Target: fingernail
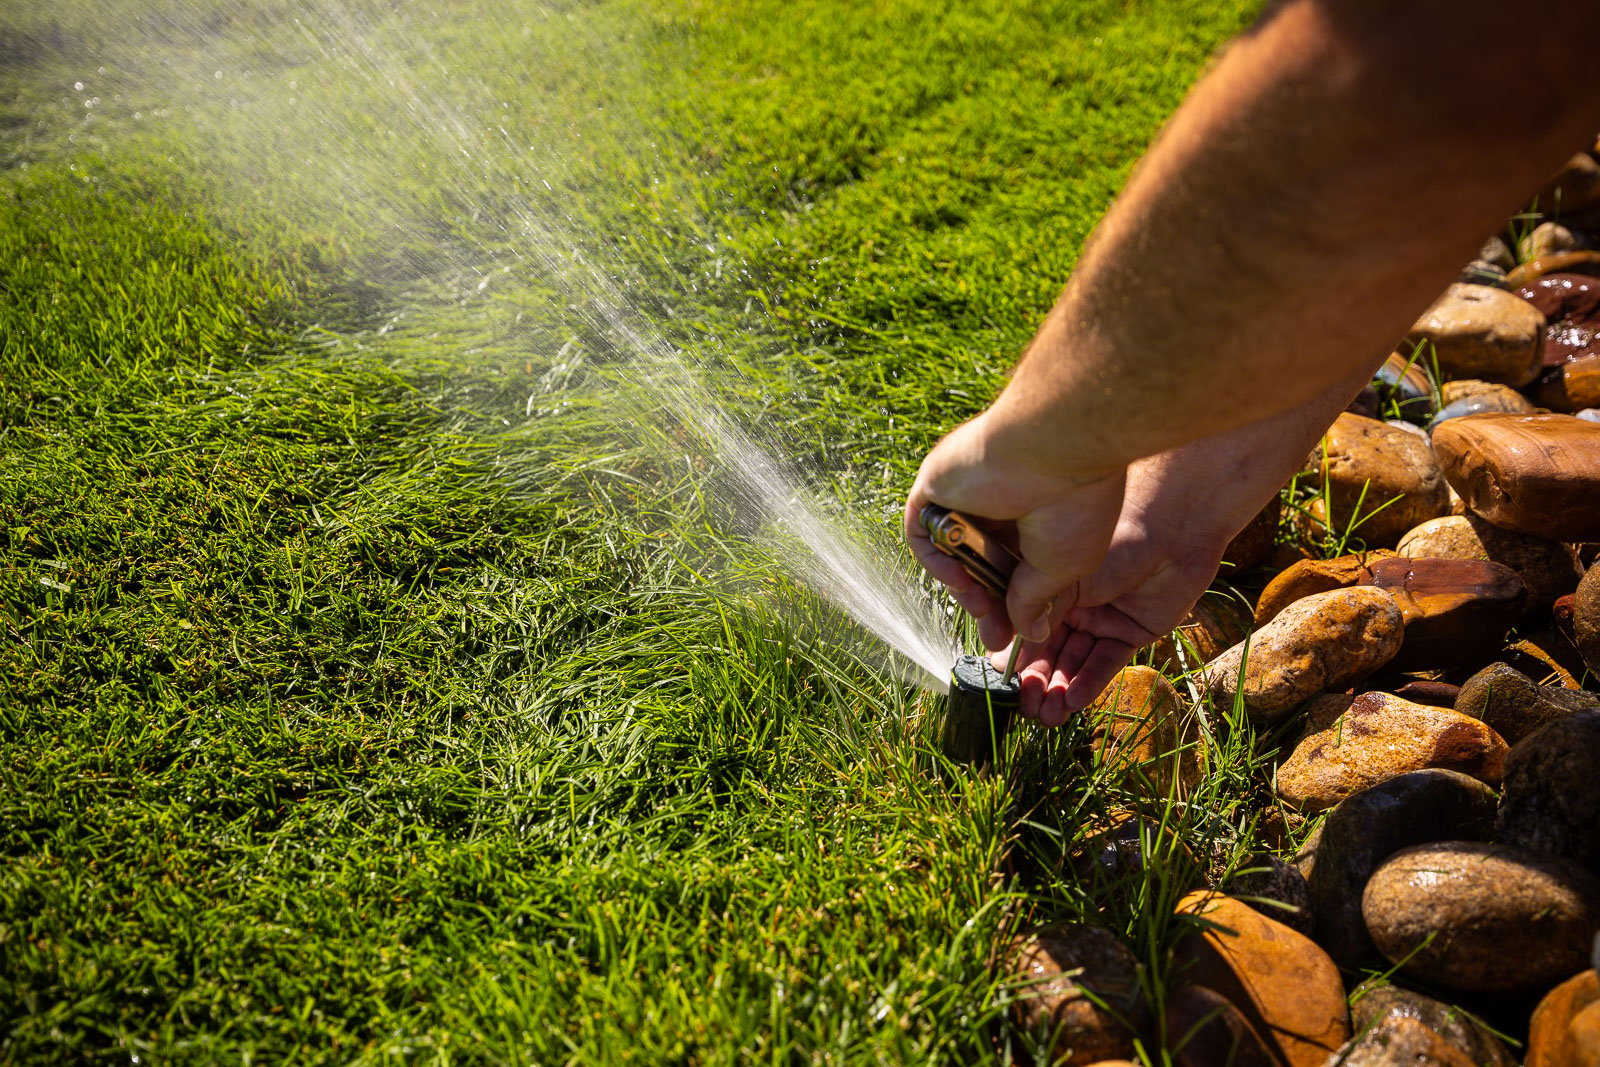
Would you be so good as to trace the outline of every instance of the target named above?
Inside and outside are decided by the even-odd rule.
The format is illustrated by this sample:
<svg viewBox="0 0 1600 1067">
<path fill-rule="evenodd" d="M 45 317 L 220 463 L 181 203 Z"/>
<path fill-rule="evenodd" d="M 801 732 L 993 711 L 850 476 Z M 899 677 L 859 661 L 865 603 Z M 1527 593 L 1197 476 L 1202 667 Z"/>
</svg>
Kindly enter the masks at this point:
<svg viewBox="0 0 1600 1067">
<path fill-rule="evenodd" d="M 1048 639 L 1050 631 L 1049 626 L 1049 612 L 1047 611 L 1040 615 L 1028 629 L 1025 634 L 1025 639 L 1035 643 L 1041 643 Z"/>
</svg>

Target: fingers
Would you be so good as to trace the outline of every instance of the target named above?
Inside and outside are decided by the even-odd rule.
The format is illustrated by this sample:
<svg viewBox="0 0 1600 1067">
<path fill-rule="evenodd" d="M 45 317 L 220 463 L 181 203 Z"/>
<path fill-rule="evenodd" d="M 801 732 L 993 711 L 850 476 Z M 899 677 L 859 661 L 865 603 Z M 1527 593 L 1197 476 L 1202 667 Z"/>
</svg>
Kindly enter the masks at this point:
<svg viewBox="0 0 1600 1067">
<path fill-rule="evenodd" d="M 1029 512 L 1017 521 L 1020 554 L 1023 561 L 1012 576 L 1005 605 L 1013 628 L 1031 642 L 1043 642 L 1050 635 L 1052 624 L 1070 612 L 1076 599 L 1070 593 L 1079 579 L 1092 572 L 1105 557 L 1121 510 L 1125 477 L 1121 474 L 1082 486 L 1058 500 Z"/>
</svg>

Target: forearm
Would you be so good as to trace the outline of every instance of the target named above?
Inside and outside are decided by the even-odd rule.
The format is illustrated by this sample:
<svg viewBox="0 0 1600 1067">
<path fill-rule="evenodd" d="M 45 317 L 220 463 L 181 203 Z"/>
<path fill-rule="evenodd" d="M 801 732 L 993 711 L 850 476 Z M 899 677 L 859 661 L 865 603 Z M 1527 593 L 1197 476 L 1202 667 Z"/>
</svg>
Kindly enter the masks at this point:
<svg viewBox="0 0 1600 1067">
<path fill-rule="evenodd" d="M 1141 526 L 1157 523 L 1166 528 L 1149 530 L 1151 536 L 1167 539 L 1183 536 L 1195 551 L 1216 558 L 1265 503 L 1289 481 L 1333 421 L 1369 380 L 1373 368 L 1365 365 L 1299 406 L 1220 435 L 1208 437 L 1135 461 L 1128 470 L 1125 521 Z"/>
<path fill-rule="evenodd" d="M 1593 81 L 1578 70 L 1586 47 L 1550 27 L 1555 20 L 1497 2 L 1387 4 L 1297 1 L 1283 6 L 1230 48 L 1175 115 L 1095 234 L 1061 297 L 987 420 L 997 454 L 1091 477 L 1194 438 L 1224 432 L 1299 407 L 1383 356 L 1482 241 L 1599 123 Z M 1587 4 L 1566 3 L 1575 28 L 1588 29 Z"/>
</svg>

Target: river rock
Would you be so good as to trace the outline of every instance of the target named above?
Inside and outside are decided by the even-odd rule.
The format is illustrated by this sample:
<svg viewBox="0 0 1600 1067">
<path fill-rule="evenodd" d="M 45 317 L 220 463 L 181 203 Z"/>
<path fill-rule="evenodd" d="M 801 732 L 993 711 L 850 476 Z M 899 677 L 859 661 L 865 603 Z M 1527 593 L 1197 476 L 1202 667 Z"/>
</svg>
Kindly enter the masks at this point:
<svg viewBox="0 0 1600 1067">
<path fill-rule="evenodd" d="M 1571 617 L 1572 640 L 1575 647 L 1590 671 L 1600 675 L 1600 563 L 1590 567 L 1578 585 L 1572 604 Z"/>
<path fill-rule="evenodd" d="M 1477 516 L 1470 515 L 1438 517 L 1421 524 L 1400 538 L 1396 551 L 1401 556 L 1411 558 L 1466 559 L 1489 560 L 1502 564 L 1517 572 L 1527 586 L 1530 610 L 1547 608 L 1560 596 L 1576 588 L 1580 573 L 1571 551 L 1558 541 L 1502 529 Z"/>
<path fill-rule="evenodd" d="M 1449 1048 L 1465 1055 L 1467 1062 L 1477 1067 L 1515 1067 L 1515 1059 L 1495 1035 L 1461 1010 L 1426 995 L 1396 986 L 1380 977 L 1362 983 L 1352 994 L 1352 1023 L 1358 1033 L 1388 1017 L 1399 1015 L 1413 1019 L 1441 1037 Z"/>
<path fill-rule="evenodd" d="M 1600 426 L 1561 414 L 1478 414 L 1450 420 L 1438 426 L 1431 438 L 1445 476 L 1474 513 L 1503 528 L 1565 542 L 1600 540 Z"/>
<path fill-rule="evenodd" d="M 1600 279 L 1584 274 L 1554 273 L 1544 275 L 1517 290 L 1518 295 L 1535 307 L 1546 319 L 1542 361 L 1548 367 L 1594 351 L 1597 333 L 1600 329 Z"/>
<path fill-rule="evenodd" d="M 1255 626 L 1260 627 L 1275 618 L 1285 607 L 1304 597 L 1359 584 L 1369 573 L 1370 564 L 1380 559 L 1391 558 L 1396 554 L 1386 549 L 1346 555 L 1327 560 L 1302 559 L 1291 564 L 1269 581 L 1258 598 L 1254 614 Z"/>
<path fill-rule="evenodd" d="M 1424 520 L 1449 513 L 1449 499 L 1446 484 L 1427 438 L 1377 420 L 1345 412 L 1336 417 L 1313 456 L 1303 479 L 1310 488 L 1321 490 L 1309 506 L 1310 515 L 1325 527 L 1341 534 L 1351 532 L 1372 547 L 1392 545 L 1400 535 Z"/>
<path fill-rule="evenodd" d="M 1571 860 L 1600 874 L 1600 710 L 1573 711 L 1544 724 L 1516 745 L 1507 759 L 1496 837 L 1506 844 Z"/>
<path fill-rule="evenodd" d="M 1431 341 L 1437 364 L 1445 378 L 1472 378 L 1498 382 L 1520 387 L 1533 380 L 1540 364 L 1544 317 L 1526 301 L 1499 288 L 1456 283 L 1450 286 L 1439 300 L 1412 326 L 1408 342 Z"/>
<path fill-rule="evenodd" d="M 1097 763 L 1109 767 L 1116 778 L 1136 783 L 1146 795 L 1185 797 L 1203 774 L 1204 752 L 1195 712 L 1163 675 L 1151 667 L 1135 665 L 1120 670 L 1098 699 L 1085 710 Z"/>
<path fill-rule="evenodd" d="M 1432 768 L 1458 771 L 1493 786 L 1500 782 L 1507 749 L 1505 742 L 1482 722 L 1451 710 L 1412 703 L 1386 693 L 1370 692 L 1356 697 L 1349 709 L 1329 726 L 1305 735 L 1277 772 L 1277 793 L 1287 803 L 1305 812 L 1321 811 L 1382 782 L 1408 772 Z"/>
<path fill-rule="evenodd" d="M 1447 420 L 1467 415 L 1487 412 L 1532 413 L 1536 406 L 1521 393 L 1509 387 L 1499 386 L 1500 392 L 1488 392 L 1478 393 L 1446 404 L 1439 409 L 1430 422 L 1430 429 Z"/>
<path fill-rule="evenodd" d="M 1501 647 L 1510 628 L 1522 614 L 1527 598 L 1526 585 L 1512 569 L 1489 560 L 1408 558 L 1400 557 L 1375 562 L 1361 583 L 1387 591 L 1401 609 L 1405 625 L 1403 644 L 1389 666 L 1400 671 L 1446 668 L 1484 662 Z"/>
<path fill-rule="evenodd" d="M 1450 770 L 1430 769 L 1404 773 L 1351 796 L 1334 807 L 1322 825 L 1306 886 L 1315 923 L 1315 940 L 1344 968 L 1353 969 L 1380 958 L 1366 930 L 1361 908 L 1362 891 L 1377 865 L 1399 849 L 1436 840 L 1487 840 L 1494 826 L 1496 797 L 1492 789 L 1474 778 Z"/>
<path fill-rule="evenodd" d="M 1078 923 L 1057 923 L 1043 928 L 1017 941 L 1009 957 L 1012 972 L 1022 983 L 1012 1010 L 1019 1025 L 1036 1033 L 1052 1035 L 1053 1063 L 1081 1067 L 1110 1058 L 1127 1057 L 1134 1053 L 1134 1034 L 1144 1016 L 1137 959 L 1117 938 L 1104 929 Z"/>
<path fill-rule="evenodd" d="M 1578 1013 L 1569 1024 L 1568 1033 L 1577 1067 L 1600 1067 L 1600 1005 L 1591 1004 Z"/>
<path fill-rule="evenodd" d="M 1413 679 L 1400 685 L 1393 690 L 1394 695 L 1411 702 L 1436 707 L 1453 708 L 1456 700 L 1459 696 L 1460 686 L 1450 683 L 1423 679 Z"/>
<path fill-rule="evenodd" d="M 1471 992 L 1527 992 L 1546 988 L 1586 967 L 1589 948 L 1600 925 L 1600 880 L 1576 863 L 1493 844 L 1474 842 L 1438 842 L 1408 847 L 1388 859 L 1374 872 L 1363 893 L 1363 913 L 1375 945 L 1403 974 L 1447 988 Z"/>
<path fill-rule="evenodd" d="M 1232 898 L 1204 891 L 1187 894 L 1179 903 L 1176 912 L 1203 920 L 1205 925 L 1184 936 L 1174 948 L 1172 974 L 1177 983 L 1204 985 L 1234 1003 L 1259 1037 L 1290 1067 L 1319 1067 L 1350 1036 L 1342 982 L 1334 962 L 1310 940 Z"/>
<path fill-rule="evenodd" d="M 1600 164 L 1587 152 L 1575 154 L 1553 175 L 1548 179 L 1535 196 L 1533 203 L 1540 212 L 1563 215 L 1573 215 L 1600 203 Z"/>
<path fill-rule="evenodd" d="M 1578 1017 L 1592 1010 L 1600 1001 L 1600 974 L 1591 969 L 1580 973 L 1553 988 L 1539 1003 L 1532 1016 L 1529 1034 L 1525 1067 L 1573 1067 L 1580 1062 L 1572 1025 Z"/>
<path fill-rule="evenodd" d="M 1540 278 L 1555 273 L 1572 273 L 1592 275 L 1600 275 L 1600 252 L 1584 250 L 1550 254 L 1521 264 L 1508 272 L 1502 287 L 1511 292 L 1518 292 Z"/>
<path fill-rule="evenodd" d="M 1530 390 L 1537 403 L 1556 412 L 1577 413 L 1600 405 L 1600 352 L 1590 352 L 1546 369 Z"/>
<path fill-rule="evenodd" d="M 1344 1067 L 1416 1067 L 1421 1064 L 1430 1067 L 1478 1067 L 1463 1052 L 1450 1046 L 1443 1037 L 1418 1020 L 1405 1014 L 1395 1013 L 1381 1018 L 1368 1027 L 1360 1029 L 1329 1063 Z"/>
<path fill-rule="evenodd" d="M 1581 234 L 1558 222 L 1548 221 L 1540 224 L 1526 234 L 1519 243 L 1520 259 L 1527 260 L 1555 254 L 1581 250 L 1587 247 L 1587 241 Z"/>
<path fill-rule="evenodd" d="M 1600 695 L 1541 685 L 1504 662 L 1495 662 L 1482 669 L 1464 682 L 1453 705 L 1455 710 L 1485 722 L 1513 747 L 1545 724 L 1579 710 L 1600 708 Z"/>
<path fill-rule="evenodd" d="M 1391 596 L 1370 586 L 1330 591 L 1299 599 L 1252 636 L 1214 659 L 1203 671 L 1208 690 L 1219 707 L 1229 707 L 1238 694 L 1252 723 L 1269 726 L 1283 720 L 1299 703 L 1324 690 L 1342 688 L 1384 666 L 1398 651 L 1404 632 L 1403 616 Z"/>
<path fill-rule="evenodd" d="M 1166 1046 L 1172 1057 L 1173 1067 L 1282 1067 L 1282 1062 L 1237 1006 L 1219 993 L 1200 985 L 1188 985 L 1175 990 L 1167 999 L 1163 1028 Z"/>
<path fill-rule="evenodd" d="M 1379 412 L 1392 412 L 1408 422 L 1426 423 L 1435 410 L 1438 390 L 1429 373 L 1421 363 L 1395 352 L 1391 354 L 1374 374 L 1373 380 L 1379 399 Z"/>
<path fill-rule="evenodd" d="M 1221 888 L 1228 895 L 1245 903 L 1267 917 L 1275 920 L 1308 937 L 1312 935 L 1314 925 L 1306 879 L 1298 869 L 1279 857 L 1262 853 L 1248 857 Z"/>
<path fill-rule="evenodd" d="M 1516 258 L 1508 244 L 1498 236 L 1492 236 L 1486 240 L 1477 254 L 1476 259 L 1499 268 L 1502 272 L 1511 270 L 1516 264 Z"/>
</svg>

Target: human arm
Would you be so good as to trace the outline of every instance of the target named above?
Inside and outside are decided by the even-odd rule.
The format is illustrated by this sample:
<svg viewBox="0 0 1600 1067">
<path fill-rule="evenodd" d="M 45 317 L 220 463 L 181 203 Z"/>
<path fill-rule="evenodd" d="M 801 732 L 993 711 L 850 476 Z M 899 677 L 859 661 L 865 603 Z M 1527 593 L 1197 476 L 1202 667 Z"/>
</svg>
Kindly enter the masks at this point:
<svg viewBox="0 0 1600 1067">
<path fill-rule="evenodd" d="M 1014 630 L 1043 639 L 1077 606 L 1073 593 L 1104 557 L 1120 518 L 1129 464 L 1206 436 L 1234 430 L 1306 404 L 1386 352 L 1479 244 L 1600 122 L 1600 90 L 1587 75 L 1589 6 L 1569 0 L 1539 14 L 1494 2 L 1392 4 L 1365 0 L 1294 0 L 1276 8 L 1223 54 L 1170 121 L 1085 249 L 1071 280 L 994 405 L 932 449 L 911 492 L 907 515 L 931 501 L 1014 528 L 1024 562 L 1013 578 L 1005 614 L 979 620 L 986 644 L 997 648 Z M 957 590 L 964 607 L 984 604 L 970 590 Z"/>
</svg>

